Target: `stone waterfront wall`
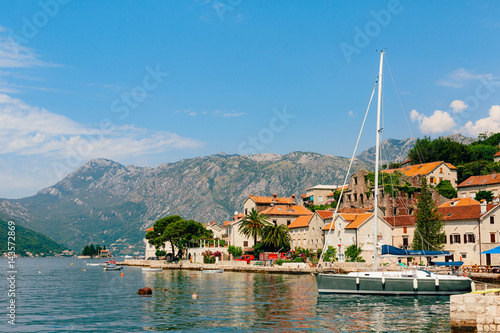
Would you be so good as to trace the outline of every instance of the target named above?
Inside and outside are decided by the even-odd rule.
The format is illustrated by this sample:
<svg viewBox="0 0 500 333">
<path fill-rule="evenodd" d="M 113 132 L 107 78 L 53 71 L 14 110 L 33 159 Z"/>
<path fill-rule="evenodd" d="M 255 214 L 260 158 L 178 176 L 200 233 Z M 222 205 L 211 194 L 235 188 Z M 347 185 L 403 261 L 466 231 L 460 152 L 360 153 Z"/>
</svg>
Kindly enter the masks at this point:
<svg viewBox="0 0 500 333">
<path fill-rule="evenodd" d="M 500 332 L 500 292 L 495 293 L 479 294 L 470 294 L 454 295 L 450 296 L 450 319 L 452 332 Z"/>
</svg>

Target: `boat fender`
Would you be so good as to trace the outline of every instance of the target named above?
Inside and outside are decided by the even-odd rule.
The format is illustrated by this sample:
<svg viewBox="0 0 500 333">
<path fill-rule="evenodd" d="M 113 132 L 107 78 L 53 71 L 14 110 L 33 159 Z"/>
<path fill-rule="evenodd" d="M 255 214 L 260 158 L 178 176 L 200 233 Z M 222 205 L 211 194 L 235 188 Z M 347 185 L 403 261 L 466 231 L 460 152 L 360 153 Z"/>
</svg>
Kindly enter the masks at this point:
<svg viewBox="0 0 500 333">
<path fill-rule="evenodd" d="M 356 284 L 359 285 L 360 284 L 359 279 L 359 277 L 356 277 Z"/>
<path fill-rule="evenodd" d="M 471 291 L 476 291 L 476 287 L 474 282 L 471 282 Z"/>
<path fill-rule="evenodd" d="M 439 280 L 437 277 L 435 280 L 435 286 L 438 287 L 439 287 Z"/>
<path fill-rule="evenodd" d="M 122 277 L 124 277 L 124 273 L 122 271 L 121 276 Z"/>
<path fill-rule="evenodd" d="M 414 289 L 418 289 L 418 282 L 416 278 L 414 278 L 413 281 L 413 287 Z"/>
<path fill-rule="evenodd" d="M 382 276 L 382 284 L 385 285 L 385 276 Z"/>
</svg>

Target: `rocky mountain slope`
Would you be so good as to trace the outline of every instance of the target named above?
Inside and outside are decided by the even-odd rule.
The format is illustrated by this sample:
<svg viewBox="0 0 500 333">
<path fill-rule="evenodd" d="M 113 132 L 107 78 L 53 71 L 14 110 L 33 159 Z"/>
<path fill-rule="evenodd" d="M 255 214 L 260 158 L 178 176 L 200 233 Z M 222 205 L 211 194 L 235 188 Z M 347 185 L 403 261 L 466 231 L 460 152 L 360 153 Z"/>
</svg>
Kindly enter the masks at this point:
<svg viewBox="0 0 500 333">
<path fill-rule="evenodd" d="M 90 242 L 107 245 L 126 254 L 141 249 L 143 231 L 160 217 L 176 214 L 202 222 L 229 220 L 234 212 L 241 210 L 243 201 L 249 194 L 286 196 L 303 194 L 308 187 L 318 184 L 342 184 L 349 162 L 346 158 L 307 152 L 294 152 L 286 155 L 264 154 L 245 156 L 221 154 L 182 160 L 178 162 L 163 164 L 154 168 L 127 166 L 105 159 L 97 159 L 88 162 L 53 186 L 43 189 L 34 196 L 16 200 L 0 200 L 0 211 L 22 222 L 28 227 L 45 234 L 77 251 Z M 386 151 L 394 150 L 387 155 L 401 159 L 414 139 L 385 141 Z M 371 149 L 360 154 L 354 165 L 354 171 L 361 168 L 372 169 Z"/>
</svg>

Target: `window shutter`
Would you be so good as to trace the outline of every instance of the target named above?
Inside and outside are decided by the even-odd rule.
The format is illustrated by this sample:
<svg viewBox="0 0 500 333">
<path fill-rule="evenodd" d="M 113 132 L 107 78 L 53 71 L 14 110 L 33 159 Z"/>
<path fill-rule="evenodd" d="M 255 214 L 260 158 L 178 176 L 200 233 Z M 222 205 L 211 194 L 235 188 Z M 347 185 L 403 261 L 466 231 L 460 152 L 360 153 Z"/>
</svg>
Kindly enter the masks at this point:
<svg viewBox="0 0 500 333">
<path fill-rule="evenodd" d="M 450 235 L 450 244 L 453 244 L 453 235 Z"/>
<path fill-rule="evenodd" d="M 467 244 L 467 234 L 464 234 L 464 244 Z"/>
</svg>

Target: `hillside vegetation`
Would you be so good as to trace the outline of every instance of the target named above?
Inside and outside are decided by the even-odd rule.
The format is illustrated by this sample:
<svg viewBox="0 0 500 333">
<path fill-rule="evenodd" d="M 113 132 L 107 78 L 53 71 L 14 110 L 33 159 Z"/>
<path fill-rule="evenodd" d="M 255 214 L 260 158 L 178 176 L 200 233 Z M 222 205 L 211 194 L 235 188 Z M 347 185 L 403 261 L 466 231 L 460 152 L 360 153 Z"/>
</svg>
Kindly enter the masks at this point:
<svg viewBox="0 0 500 333">
<path fill-rule="evenodd" d="M 491 135 L 484 134 L 479 136 L 479 140 L 468 144 L 456 142 L 449 138 L 439 138 L 432 140 L 428 137 L 421 139 L 417 139 L 414 146 L 410 151 L 408 156 L 414 164 L 426 163 L 436 161 L 444 161 L 452 164 L 457 167 L 458 184 L 462 182 L 471 176 L 484 175 L 489 174 L 494 171 L 500 172 L 500 163 L 493 162 L 493 156 L 499 151 L 500 133 L 490 134 Z"/>
<path fill-rule="evenodd" d="M 15 226 L 15 239 L 10 239 L 11 242 L 15 244 L 15 254 L 26 255 L 28 251 L 33 254 L 39 254 L 50 255 L 60 253 L 67 248 L 66 247 L 56 242 L 50 238 L 40 233 L 34 231 L 16 223 Z M 8 235 L 9 230 L 8 225 L 8 221 L 0 218 L 0 236 L 0 253 L 6 253 L 8 246 Z"/>
</svg>

